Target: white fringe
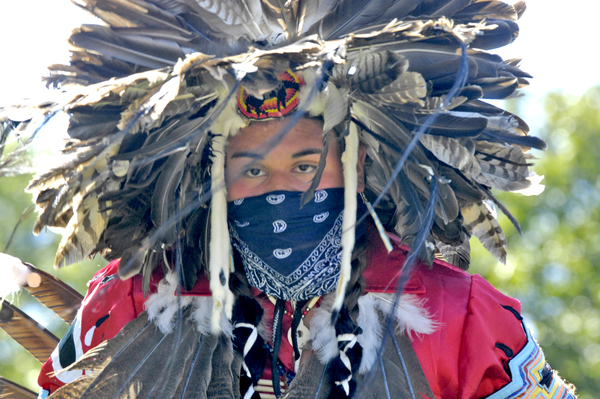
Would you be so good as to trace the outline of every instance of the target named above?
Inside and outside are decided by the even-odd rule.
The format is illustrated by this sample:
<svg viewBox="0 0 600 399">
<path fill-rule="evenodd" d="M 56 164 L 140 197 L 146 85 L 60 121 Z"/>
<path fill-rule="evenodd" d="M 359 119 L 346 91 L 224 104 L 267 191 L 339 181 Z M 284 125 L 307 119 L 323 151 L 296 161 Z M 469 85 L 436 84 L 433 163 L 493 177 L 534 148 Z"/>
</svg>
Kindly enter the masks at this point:
<svg viewBox="0 0 600 399">
<path fill-rule="evenodd" d="M 1 300 L 5 299 L 19 292 L 21 288 L 27 284 L 27 278 L 31 272 L 30 268 L 25 265 L 20 259 L 0 252 L 0 294 Z"/>
<path fill-rule="evenodd" d="M 359 373 L 364 374 L 370 370 L 377 360 L 377 352 L 381 343 L 383 334 L 385 317 L 390 313 L 395 294 L 383 294 L 369 293 L 359 299 L 359 313 L 357 321 L 358 326 L 363 330 L 362 334 L 357 335 L 357 341 L 361 345 L 363 352 Z M 315 309 L 315 313 L 311 320 L 310 327 L 313 349 L 321 363 L 325 364 L 338 355 L 337 341 L 334 327 L 331 323 L 331 311 L 334 298 L 331 294 L 324 298 L 320 307 Z M 406 332 L 409 336 L 413 334 L 432 334 L 438 326 L 424 306 L 424 300 L 420 300 L 414 295 L 406 294 L 401 296 L 400 301 L 393 314 L 396 322 L 396 335 Z"/>
</svg>

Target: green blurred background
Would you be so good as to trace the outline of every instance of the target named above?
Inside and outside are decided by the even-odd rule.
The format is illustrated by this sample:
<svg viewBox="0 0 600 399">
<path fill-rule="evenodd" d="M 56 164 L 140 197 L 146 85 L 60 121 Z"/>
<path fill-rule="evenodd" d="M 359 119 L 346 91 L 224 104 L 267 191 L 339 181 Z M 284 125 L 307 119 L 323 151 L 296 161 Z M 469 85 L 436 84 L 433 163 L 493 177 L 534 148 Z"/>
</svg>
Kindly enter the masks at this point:
<svg viewBox="0 0 600 399">
<path fill-rule="evenodd" d="M 473 239 L 473 263 L 469 272 L 481 274 L 504 293 L 520 299 L 527 322 L 546 354 L 547 360 L 567 380 L 575 384 L 581 399 L 593 399 L 600 388 L 600 278 L 597 273 L 600 263 L 600 179 L 597 175 L 600 163 L 597 138 L 600 133 L 600 88 L 592 88 L 582 96 L 550 93 L 537 105 L 544 110 L 543 120 L 534 121 L 539 127 L 535 134 L 547 140 L 549 148 L 546 152 L 533 154 L 540 158 L 535 169 L 539 175 L 544 175 L 545 192 L 538 196 L 528 197 L 512 194 L 496 193 L 521 223 L 523 234 L 519 235 L 505 216 L 498 216 L 509 241 L 507 265 L 500 264 Z M 56 271 L 51 267 L 59 237 L 51 232 L 44 232 L 35 238 L 31 232 L 35 215 L 30 214 L 19 227 L 7 252 L 56 275 L 83 293 L 92 274 L 107 263 L 99 257 Z M 2 217 L 0 232 L 0 248 L 4 249 L 21 214 L 31 203 L 31 197 L 23 192 L 30 176 L 2 178 L 0 186 L 0 206 Z M 33 389 L 37 389 L 35 380 L 41 364 L 0 331 L 0 374 Z M 66 325 L 57 317 L 37 304 L 27 293 L 21 293 L 15 303 L 60 337 L 66 330 Z M 514 100 L 506 105 L 519 115 L 520 100 Z"/>
</svg>

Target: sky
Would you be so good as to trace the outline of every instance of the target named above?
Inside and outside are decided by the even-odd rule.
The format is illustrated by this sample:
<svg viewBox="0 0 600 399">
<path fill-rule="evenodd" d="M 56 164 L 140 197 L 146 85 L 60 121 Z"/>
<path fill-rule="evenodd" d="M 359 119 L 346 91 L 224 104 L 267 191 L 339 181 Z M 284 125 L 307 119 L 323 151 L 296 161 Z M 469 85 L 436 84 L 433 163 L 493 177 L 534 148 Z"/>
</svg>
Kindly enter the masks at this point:
<svg viewBox="0 0 600 399">
<path fill-rule="evenodd" d="M 497 52 L 505 58 L 522 58 L 522 68 L 534 76 L 529 87 L 522 92 L 534 102 L 549 91 L 563 91 L 575 94 L 582 94 L 589 87 L 600 82 L 600 73 L 598 69 L 600 54 L 595 50 L 598 41 L 597 18 L 600 2 L 585 0 L 532 0 L 527 2 L 527 10 L 519 22 L 521 29 L 520 36 L 514 43 Z M 4 18 L 0 27 L 0 47 L 3 51 L 0 66 L 0 104 L 16 98 L 27 97 L 44 87 L 40 80 L 45 71 L 45 66 L 54 63 L 68 63 L 68 48 L 66 40 L 71 29 L 81 23 L 93 23 L 94 19 L 67 0 L 1 0 L 0 13 Z"/>
</svg>

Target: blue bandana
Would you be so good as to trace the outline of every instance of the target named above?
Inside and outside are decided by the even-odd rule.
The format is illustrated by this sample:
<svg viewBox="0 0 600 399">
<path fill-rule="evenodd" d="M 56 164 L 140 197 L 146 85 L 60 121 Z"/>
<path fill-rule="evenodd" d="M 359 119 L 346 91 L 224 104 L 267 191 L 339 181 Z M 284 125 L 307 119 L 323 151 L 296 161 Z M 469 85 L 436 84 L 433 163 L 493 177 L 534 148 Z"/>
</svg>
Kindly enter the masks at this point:
<svg viewBox="0 0 600 399">
<path fill-rule="evenodd" d="M 314 199 L 300 208 L 302 192 L 278 191 L 259 196 L 236 200 L 228 204 L 229 227 L 233 245 L 240 254 L 243 262 L 246 275 L 250 284 L 269 295 L 286 300 L 303 300 L 323 295 L 336 289 L 339 278 L 342 252 L 341 239 L 344 202 L 344 188 L 315 191 Z M 366 208 L 359 199 L 358 216 L 366 212 Z M 364 223 L 357 227 L 357 236 L 363 235 Z"/>
</svg>

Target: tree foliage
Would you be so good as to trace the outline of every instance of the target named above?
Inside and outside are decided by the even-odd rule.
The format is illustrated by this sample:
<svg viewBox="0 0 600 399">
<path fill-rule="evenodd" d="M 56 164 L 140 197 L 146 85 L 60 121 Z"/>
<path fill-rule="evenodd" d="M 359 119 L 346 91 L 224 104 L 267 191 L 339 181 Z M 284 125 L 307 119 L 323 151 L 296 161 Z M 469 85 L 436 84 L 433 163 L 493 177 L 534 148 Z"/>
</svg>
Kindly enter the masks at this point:
<svg viewBox="0 0 600 399">
<path fill-rule="evenodd" d="M 600 152 L 596 151 L 595 139 L 600 132 L 600 88 L 594 88 L 581 97 L 572 97 L 556 93 L 548 95 L 544 103 L 546 118 L 542 132 L 534 132 L 549 141 L 549 150 L 541 155 L 535 169 L 539 175 L 545 175 L 546 192 L 535 198 L 513 195 L 498 195 L 521 223 L 524 235 L 519 235 L 505 217 L 500 219 L 509 239 L 509 255 L 507 265 L 501 265 L 473 241 L 473 264 L 470 271 L 481 274 L 505 294 L 521 299 L 527 322 L 545 352 L 547 360 L 567 380 L 576 386 L 581 399 L 592 399 L 600 388 L 600 278 L 597 273 L 600 262 L 600 179 L 597 175 L 600 163 Z M 35 216 L 29 215 L 23 222 L 7 252 L 55 274 L 83 293 L 87 281 L 95 271 L 107 263 L 98 258 L 55 271 L 51 267 L 59 237 L 49 233 L 34 237 L 30 232 Z M 2 332 L 0 332 L 0 374 L 36 390 L 36 380 L 40 364 Z M 0 208 L 3 212 L 0 230 L 0 249 L 4 248 L 18 219 L 31 200 L 23 191 L 29 176 L 3 178 L 0 187 Z M 23 293 L 16 303 L 60 337 L 66 330 L 66 324 Z"/>
<path fill-rule="evenodd" d="M 571 96 L 555 93 L 547 95 L 543 104 L 546 117 L 542 132 L 534 132 L 548 141 L 549 149 L 542 153 L 535 169 L 538 174 L 545 175 L 546 191 L 538 196 L 498 195 L 521 223 L 523 234 L 519 235 L 504 217 L 501 224 L 509 239 L 509 253 L 507 265 L 500 265 L 480 249 L 473 254 L 474 262 L 469 271 L 479 273 L 503 292 L 522 301 L 522 309 L 533 333 L 545 352 L 546 360 L 568 381 L 574 384 L 581 399 L 595 398 L 600 387 L 600 256 L 600 180 L 598 176 L 600 154 L 597 150 L 597 141 L 600 136 L 600 87 L 591 89 L 583 96 Z"/>
</svg>

